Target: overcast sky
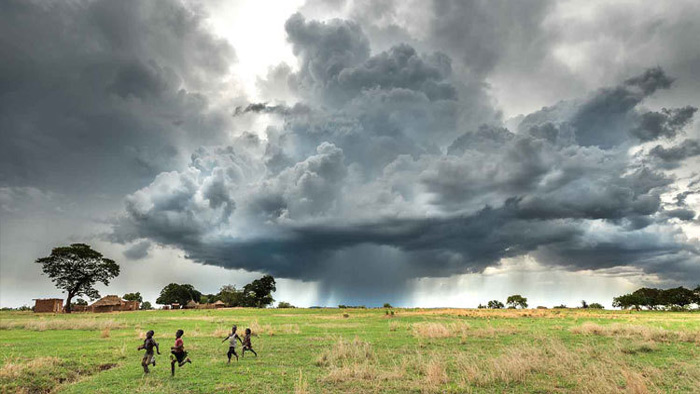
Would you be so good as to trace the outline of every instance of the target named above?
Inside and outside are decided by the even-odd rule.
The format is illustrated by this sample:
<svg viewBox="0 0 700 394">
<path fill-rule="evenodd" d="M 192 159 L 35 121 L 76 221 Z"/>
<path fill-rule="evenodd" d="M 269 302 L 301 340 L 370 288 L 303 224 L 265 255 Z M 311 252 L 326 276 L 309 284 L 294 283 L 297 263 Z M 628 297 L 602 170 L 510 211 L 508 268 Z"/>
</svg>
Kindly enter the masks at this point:
<svg viewBox="0 0 700 394">
<path fill-rule="evenodd" d="M 519 292 L 534 305 L 578 304 L 582 299 L 609 305 L 613 296 L 644 286 L 694 286 L 700 283 L 700 174 L 700 73 L 700 4 L 695 1 L 313 1 L 85 1 L 55 2 L 12 0 L 0 3 L 0 306 L 31 304 L 31 298 L 62 296 L 34 262 L 57 246 L 84 241 L 121 265 L 123 273 L 108 286 L 99 288 L 103 295 L 140 291 L 151 303 L 169 282 L 189 283 L 208 294 L 227 284 L 242 285 L 266 273 L 278 279 L 276 299 L 300 306 L 346 304 L 472 307 Z"/>
</svg>

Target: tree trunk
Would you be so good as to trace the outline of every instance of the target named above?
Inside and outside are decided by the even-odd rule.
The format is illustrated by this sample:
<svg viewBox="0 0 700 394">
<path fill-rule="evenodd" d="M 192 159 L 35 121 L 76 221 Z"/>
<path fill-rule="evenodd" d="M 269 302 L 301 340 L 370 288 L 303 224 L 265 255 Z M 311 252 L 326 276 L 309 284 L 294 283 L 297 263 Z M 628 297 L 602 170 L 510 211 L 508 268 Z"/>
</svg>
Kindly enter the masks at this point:
<svg viewBox="0 0 700 394">
<path fill-rule="evenodd" d="M 74 296 L 73 294 L 69 292 L 67 298 L 65 308 L 64 307 L 65 313 L 71 313 L 71 303 L 72 299 Z"/>
</svg>

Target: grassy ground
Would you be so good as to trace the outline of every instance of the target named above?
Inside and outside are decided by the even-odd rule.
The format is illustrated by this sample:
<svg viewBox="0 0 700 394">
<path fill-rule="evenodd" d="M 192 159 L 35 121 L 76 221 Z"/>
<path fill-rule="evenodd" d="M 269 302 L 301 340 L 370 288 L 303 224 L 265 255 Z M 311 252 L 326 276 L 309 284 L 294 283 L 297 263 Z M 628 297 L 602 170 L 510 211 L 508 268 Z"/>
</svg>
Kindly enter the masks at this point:
<svg viewBox="0 0 700 394">
<path fill-rule="evenodd" d="M 341 392 L 580 392 L 593 393 L 700 392 L 700 313 L 638 312 L 570 310 L 430 310 L 396 309 L 393 317 L 382 310 L 230 309 L 223 310 L 147 311 L 100 314 L 43 315 L 21 312 L 0 312 L 0 386 L 3 393 L 27 392 L 96 393 L 202 393 L 239 391 L 268 393 Z M 227 344 L 220 343 L 232 324 L 253 329 L 253 344 L 260 357 L 247 357 L 228 366 L 226 362 Z M 140 364 L 141 352 L 136 351 L 148 329 L 154 329 L 163 353 L 149 376 L 144 376 Z M 178 369 L 174 378 L 169 375 L 169 348 L 179 327 L 185 331 L 185 345 L 194 363 Z"/>
</svg>

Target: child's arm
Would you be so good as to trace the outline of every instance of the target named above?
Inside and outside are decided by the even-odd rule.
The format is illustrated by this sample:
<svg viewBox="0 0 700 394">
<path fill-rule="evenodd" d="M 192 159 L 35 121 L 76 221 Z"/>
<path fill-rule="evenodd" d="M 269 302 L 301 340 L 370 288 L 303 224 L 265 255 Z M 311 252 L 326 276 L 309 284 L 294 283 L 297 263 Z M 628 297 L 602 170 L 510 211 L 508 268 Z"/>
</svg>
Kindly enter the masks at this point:
<svg viewBox="0 0 700 394">
<path fill-rule="evenodd" d="M 155 343 L 155 347 L 157 351 L 157 354 L 161 355 L 159 354 L 161 354 L 159 349 L 159 345 L 156 341 Z"/>
<path fill-rule="evenodd" d="M 243 342 L 242 340 L 236 333 L 236 338 L 238 339 L 242 346 Z"/>
<path fill-rule="evenodd" d="M 146 347 L 142 344 L 143 345 L 138 346 L 137 350 L 139 351 L 145 348 Z"/>
<path fill-rule="evenodd" d="M 228 336 L 224 339 L 222 340 L 222 344 L 223 343 L 230 338 L 230 335 Z"/>
</svg>

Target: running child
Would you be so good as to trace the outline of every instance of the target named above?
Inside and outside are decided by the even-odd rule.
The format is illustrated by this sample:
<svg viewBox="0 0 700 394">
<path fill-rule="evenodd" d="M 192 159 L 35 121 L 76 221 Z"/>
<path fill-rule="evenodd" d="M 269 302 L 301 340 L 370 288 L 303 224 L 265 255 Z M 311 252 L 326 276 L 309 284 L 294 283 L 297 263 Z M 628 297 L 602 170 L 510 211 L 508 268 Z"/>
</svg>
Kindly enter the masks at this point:
<svg viewBox="0 0 700 394">
<path fill-rule="evenodd" d="M 243 343 L 241 339 L 236 332 L 237 330 L 237 326 L 233 325 L 231 334 L 228 335 L 222 342 L 222 343 L 228 340 L 230 341 L 229 345 L 229 349 L 227 354 L 228 358 L 228 363 L 230 363 L 232 355 L 235 356 L 238 362 L 238 356 L 235 349 L 236 347 L 236 340 L 238 340 L 242 345 Z"/>
<path fill-rule="evenodd" d="M 149 370 L 148 365 L 151 364 L 154 366 L 156 365 L 153 348 L 155 348 L 160 356 L 159 346 L 157 342 L 153 338 L 154 334 L 154 330 L 149 330 L 146 334 L 146 338 L 143 344 L 139 346 L 137 350 L 145 349 L 146 351 L 142 359 L 141 364 L 144 370 L 144 373 L 148 374 Z"/>
<path fill-rule="evenodd" d="M 251 342 L 251 332 L 250 328 L 246 328 L 244 338 L 242 342 L 242 352 L 241 356 L 244 357 L 245 351 L 248 350 L 252 352 L 257 358 L 257 353 L 253 350 Z"/>
<path fill-rule="evenodd" d="M 179 329 L 176 333 L 176 337 L 175 346 L 171 347 L 171 375 L 174 376 L 175 374 L 175 363 L 177 362 L 179 367 L 181 367 L 187 363 L 191 363 L 190 357 L 187 357 L 187 353 L 184 349 L 184 343 L 182 337 L 184 333 L 183 329 Z"/>
</svg>

